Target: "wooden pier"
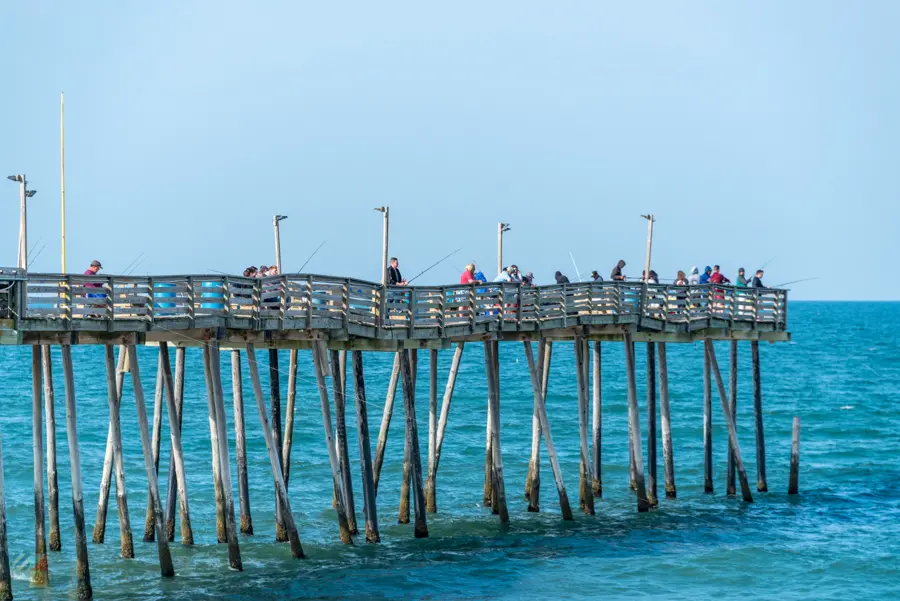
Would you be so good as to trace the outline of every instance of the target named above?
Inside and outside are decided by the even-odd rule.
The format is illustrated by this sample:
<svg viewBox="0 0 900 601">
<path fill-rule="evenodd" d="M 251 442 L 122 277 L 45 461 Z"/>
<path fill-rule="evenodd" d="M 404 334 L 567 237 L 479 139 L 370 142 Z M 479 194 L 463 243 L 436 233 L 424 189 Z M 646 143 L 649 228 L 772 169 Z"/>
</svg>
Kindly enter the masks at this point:
<svg viewBox="0 0 900 601">
<path fill-rule="evenodd" d="M 144 541 L 156 541 L 162 577 L 175 576 L 168 545 L 175 540 L 175 511 L 178 506 L 181 544 L 194 543 L 181 437 L 186 351 L 202 349 L 208 404 L 218 543 L 227 544 L 230 569 L 242 570 L 239 534 L 253 535 L 247 477 L 242 359 L 247 361 L 250 387 L 267 447 L 276 501 L 276 540 L 288 541 L 294 558 L 305 557 L 289 495 L 298 349 L 311 349 L 321 407 L 325 447 L 331 470 L 339 540 L 352 545 L 363 525 L 357 525 L 350 453 L 346 432 L 347 372 L 353 377 L 358 434 L 365 542 L 378 543 L 377 491 L 397 390 L 402 394 L 405 457 L 399 521 L 409 521 L 411 495 L 414 537 L 428 537 L 427 513 L 437 511 L 438 469 L 460 361 L 467 345 L 483 344 L 487 403 L 484 502 L 504 524 L 521 488 L 506 486 L 503 469 L 498 358 L 501 343 L 523 344 L 533 393 L 531 454 L 524 492 L 528 511 L 540 511 L 540 457 L 542 445 L 547 454 L 563 520 L 573 520 L 573 509 L 558 460 L 546 404 L 553 344 L 574 344 L 580 459 L 578 509 L 589 515 L 602 511 L 602 421 L 601 355 L 603 342 L 623 343 L 627 388 L 630 472 L 638 511 L 646 511 L 677 494 L 669 410 L 667 344 L 700 342 L 704 351 L 704 486 L 713 489 L 711 423 L 715 396 L 728 431 L 729 467 L 727 492 L 735 495 L 737 478 L 744 503 L 754 500 L 737 436 L 735 359 L 740 341 L 751 344 L 758 491 L 767 491 L 758 343 L 787 341 L 787 291 L 710 285 L 682 286 L 616 282 L 531 287 L 510 283 L 443 286 L 386 287 L 367 281 L 310 274 L 289 274 L 262 279 L 201 275 L 138 277 L 24 273 L 14 269 L 0 269 L 0 345 L 32 345 L 35 549 L 34 585 L 46 584 L 60 542 L 57 486 L 55 406 L 50 359 L 53 346 L 61 347 L 65 387 L 65 412 L 75 517 L 78 598 L 92 599 L 76 422 L 77 405 L 71 345 L 104 345 L 109 409 L 108 440 L 92 542 L 104 543 L 110 487 L 115 481 L 122 557 L 134 557 L 122 456 L 120 409 L 124 377 L 131 373 L 148 483 Z M 363 356 L 372 351 L 396 353 L 374 456 L 371 448 Z M 226 408 L 220 370 L 222 349 L 231 352 L 237 494 L 233 489 Z M 153 414 L 147 414 L 136 345 L 159 347 Z M 647 471 L 635 373 L 635 343 L 646 343 L 648 392 L 646 431 Z M 6 519 L 0 458 L 0 601 L 12 598 L 6 539 Z M 158 479 L 163 413 L 170 427 L 169 489 L 160 491 Z M 429 351 L 429 402 L 415 402 L 418 350 Z M 286 412 L 282 422 L 277 353 L 290 350 Z M 730 391 L 719 369 L 713 340 L 731 340 Z M 442 397 L 438 398 L 437 350 L 456 348 Z M 268 405 L 255 350 L 269 349 L 270 387 Z M 657 482 L 657 414 L 660 418 L 664 475 L 662 501 Z M 420 451 L 419 422 L 427 409 L 427 453 Z M 45 503 L 49 500 L 50 548 L 46 546 Z M 170 347 L 175 348 L 175 370 L 171 366 Z M 44 496 L 45 468 L 49 495 Z"/>
</svg>

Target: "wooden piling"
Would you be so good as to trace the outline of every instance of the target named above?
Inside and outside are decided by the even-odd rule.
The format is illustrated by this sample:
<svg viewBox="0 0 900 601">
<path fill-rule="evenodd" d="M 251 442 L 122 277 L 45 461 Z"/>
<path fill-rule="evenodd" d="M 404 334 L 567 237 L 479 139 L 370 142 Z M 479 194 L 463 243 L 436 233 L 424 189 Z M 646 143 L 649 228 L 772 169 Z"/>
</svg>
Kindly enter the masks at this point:
<svg viewBox="0 0 900 601">
<path fill-rule="evenodd" d="M 41 346 L 33 345 L 32 350 L 32 425 L 34 512 L 35 520 L 35 564 L 31 580 L 33 585 L 44 586 L 49 583 L 49 573 L 45 524 L 45 505 L 43 479 L 44 460 L 43 451 L 42 420 L 42 396 L 43 392 Z"/>
<path fill-rule="evenodd" d="M 275 446 L 266 411 L 264 395 L 259 374 L 254 345 L 247 343 L 246 349 L 252 385 L 257 406 L 261 427 L 269 456 L 270 464 L 276 491 L 276 497 L 281 506 L 293 556 L 297 558 L 304 558 L 303 552 L 286 489 L 280 464 L 279 453 L 280 449 Z"/>
<path fill-rule="evenodd" d="M 236 455 L 238 486 L 240 506 L 240 533 L 248 535 L 253 535 L 252 517 L 250 507 L 248 476 L 246 453 L 246 446 L 242 378 L 240 359 L 240 351 L 236 349 L 231 352 L 232 370 L 232 384 L 236 446 Z M 292 431 L 292 400 L 289 384 L 288 420 L 291 425 L 286 441 L 290 438 Z M 285 468 L 285 488 L 287 485 L 287 472 Z"/>
<path fill-rule="evenodd" d="M 183 420 L 185 347 L 176 347 L 176 362 L 174 386 L 173 391 L 177 420 L 177 426 L 180 436 Z M 175 505 L 179 482 L 174 478 L 170 477 L 167 483 L 167 490 L 165 510 L 167 541 L 174 542 L 175 514 Z M 193 545 L 192 528 L 190 522 L 186 504 L 179 503 L 180 510 L 182 542 L 183 545 Z M 174 462 L 174 456 L 170 456 L 169 472 L 170 476 L 177 473 Z M 166 343 L 166 352 L 168 356 L 168 347 Z M 171 379 L 170 367 L 168 378 Z"/>
<path fill-rule="evenodd" d="M 239 547 L 234 507 L 230 465 L 230 454 L 229 450 L 223 388 L 221 380 L 221 359 L 218 341 L 214 339 L 209 342 L 209 354 L 212 370 L 212 379 L 214 387 L 214 393 L 213 397 L 219 448 L 220 470 L 225 500 L 226 516 L 226 533 L 229 552 L 229 567 L 233 570 L 242 571 L 243 567 Z"/>
<path fill-rule="evenodd" d="M 729 384 L 729 403 L 732 419 L 737 427 L 737 398 L 738 374 L 737 370 L 738 356 L 738 344 L 736 340 L 730 341 Z M 732 496 L 736 494 L 735 471 L 735 464 L 732 450 L 729 445 L 727 457 L 727 471 L 726 494 Z"/>
<path fill-rule="evenodd" d="M 436 509 L 434 502 L 433 490 L 430 490 L 435 459 L 437 439 L 437 422 L 438 418 L 437 391 L 437 374 L 438 352 L 437 348 L 430 351 L 429 380 L 429 419 L 428 442 L 428 462 L 427 475 L 425 487 L 426 511 L 435 513 Z"/>
<path fill-rule="evenodd" d="M 790 495 L 797 495 L 799 487 L 799 474 L 800 448 L 800 418 L 794 416 L 792 424 L 792 438 L 790 462 L 788 493 Z"/>
<path fill-rule="evenodd" d="M 704 492 L 709 493 L 714 492 L 713 479 L 712 429 L 712 396 L 710 364 L 708 353 L 704 352 L 703 393 L 703 439 L 704 488 Z"/>
<path fill-rule="evenodd" d="M 160 362 L 162 367 L 167 411 L 169 422 L 171 455 L 170 459 L 169 480 L 176 488 L 179 501 L 182 545 L 193 545 L 193 536 L 190 516 L 183 451 L 181 440 L 182 406 L 176 394 L 171 370 L 168 343 L 163 341 L 159 344 Z M 167 505 L 165 514 L 166 522 L 166 535 L 167 541 L 172 541 L 174 537 L 174 499 L 171 507 Z M 168 531 L 170 522 L 172 526 L 172 532 Z M 183 401 L 183 390 L 181 400 Z"/>
<path fill-rule="evenodd" d="M 124 346 L 120 348 L 119 359 L 119 366 L 116 368 L 114 353 L 112 346 L 104 346 L 108 402 L 110 417 L 110 432 L 109 436 L 110 444 L 108 456 L 111 463 L 115 461 L 116 493 L 120 530 L 120 536 L 121 554 L 123 558 L 129 559 L 134 557 L 133 537 L 130 525 L 130 519 L 127 504 L 127 496 L 124 475 L 124 464 L 120 464 L 122 456 L 122 445 L 120 411 L 124 373 L 122 369 L 128 352 Z M 97 526 L 105 523 L 105 506 L 103 510 L 103 520 L 99 519 L 100 510 L 98 506 L 98 522 L 95 526 L 94 535 L 96 543 L 97 533 Z"/>
<path fill-rule="evenodd" d="M 145 465 L 153 503 L 158 551 L 162 577 L 174 577 L 174 568 L 166 536 L 156 472 L 153 462 L 151 441 L 141 380 L 137 353 L 134 346 L 130 346 L 128 354 L 133 386 Z"/>
<path fill-rule="evenodd" d="M 76 575 L 77 579 L 76 594 L 79 601 L 85 601 L 93 598 L 90 576 L 86 532 L 85 528 L 79 443 L 77 430 L 76 403 L 74 385 L 74 371 L 70 345 L 61 345 L 61 354 L 64 377 L 67 437 L 69 450 L 75 537 L 76 559 Z M 2 513 L 3 538 L 5 544 L 5 505 Z M 0 583 L 4 575 L 0 572 Z M 4 543 L 2 547 L 5 552 L 6 547 Z M 8 561 L 0 563 L 6 563 L 8 573 Z"/>
<path fill-rule="evenodd" d="M 410 522 L 410 499 L 411 469 L 410 462 L 409 433 L 405 431 L 404 444 L 404 452 L 402 476 L 400 502 L 398 516 L 398 523 L 405 524 Z M 411 385 L 415 391 L 418 360 L 418 353 L 416 349 L 411 349 L 409 353 L 411 368 Z M 406 427 L 410 426 L 407 421 Z"/>
<path fill-rule="evenodd" d="M 351 471 L 346 428 L 346 396 L 344 375 L 346 370 L 341 367 L 341 354 L 337 351 L 331 351 L 332 373 L 339 377 L 333 379 L 333 387 L 338 458 L 340 462 L 345 504 L 344 506 L 351 535 L 358 535 L 358 528 L 355 515 L 355 503 L 353 495 L 353 484 Z"/>
<path fill-rule="evenodd" d="M 364 512 L 366 523 L 366 541 L 370 543 L 379 543 L 380 539 L 377 518 L 376 498 L 372 466 L 364 377 L 362 351 L 355 350 L 352 354 L 352 365 L 354 377 L 354 387 L 356 403 L 357 424 L 364 503 Z"/>
<path fill-rule="evenodd" d="M 634 346 L 631 334 L 626 332 L 624 338 L 625 357 L 627 381 L 627 396 L 629 408 L 628 414 L 631 433 L 632 431 L 630 453 L 634 470 L 638 512 L 644 512 L 649 511 L 650 505 L 646 492 L 643 468 L 643 456 L 641 446 L 641 433 L 636 385 L 635 362 Z"/>
<path fill-rule="evenodd" d="M 656 355 L 654 342 L 646 342 L 647 397 L 647 420 L 648 424 L 647 443 L 647 460 L 648 464 L 647 477 L 647 485 L 648 501 L 651 506 L 658 506 L 657 483 L 657 446 L 656 393 Z"/>
<path fill-rule="evenodd" d="M 710 367 L 715 379 L 719 395 L 721 407 L 724 415 L 728 432 L 729 445 L 733 454 L 744 501 L 748 503 L 753 502 L 752 494 L 748 482 L 741 455 L 735 426 L 730 409 L 722 377 L 719 370 L 712 340 L 706 339 L 705 343 L 706 353 L 709 359 Z"/>
<path fill-rule="evenodd" d="M 500 440 L 500 408 L 499 371 L 497 367 L 496 353 L 497 349 L 492 341 L 485 341 L 485 359 L 489 396 L 489 405 L 491 429 L 492 471 L 492 495 L 502 524 L 508 524 L 509 517 L 505 494 L 505 488 Z"/>
<path fill-rule="evenodd" d="M 753 393 L 757 471 L 757 490 L 760 492 L 767 492 L 765 441 L 764 430 L 762 404 L 761 377 L 760 370 L 759 345 L 758 341 L 751 341 Z"/>
<path fill-rule="evenodd" d="M 586 515 L 594 515 L 595 511 L 592 492 L 590 455 L 588 431 L 588 407 L 586 374 L 585 370 L 586 364 L 584 338 L 576 334 L 574 341 L 576 372 L 578 421 L 580 449 L 580 506 Z"/>
<path fill-rule="evenodd" d="M 227 543 L 225 498 L 221 473 L 221 462 L 219 458 L 218 430 L 216 424 L 214 385 L 212 378 L 212 365 L 208 344 L 202 348 L 207 397 L 208 417 L 210 432 L 212 467 L 216 513 L 216 523 L 217 543 Z"/>
<path fill-rule="evenodd" d="M 270 348 L 268 353 L 269 362 L 270 401 L 271 409 L 271 422 L 273 430 L 273 440 L 278 449 L 283 449 L 281 411 L 280 382 L 279 360 L 278 349 Z M 288 541 L 286 526 L 282 517 L 280 505 L 276 498 L 275 509 L 276 541 L 281 542 Z M 282 464 L 281 471 L 285 472 Z"/>
<path fill-rule="evenodd" d="M 46 453 L 49 511 L 49 547 L 51 551 L 61 551 L 61 545 L 59 516 L 56 436 L 55 402 L 50 345 L 41 345 L 44 382 L 44 403 L 46 434 Z"/>
<path fill-rule="evenodd" d="M 456 347 L 452 361 L 447 383 L 442 401 L 440 415 L 438 422 L 433 463 L 430 467 L 425 488 L 426 510 L 430 512 L 436 512 L 436 476 L 440 461 L 441 451 L 446 429 L 457 376 L 465 343 L 460 341 Z"/>
<path fill-rule="evenodd" d="M 666 343 L 657 343 L 660 396 L 660 404 L 664 466 L 665 490 L 667 498 L 677 498 L 674 471 L 674 462 L 671 427 L 668 380 Z"/>
<path fill-rule="evenodd" d="M 629 467 L 630 489 L 633 491 L 637 491 L 636 467 L 634 461 L 634 454 L 629 451 Z M 635 443 L 635 438 L 633 428 L 633 424 L 631 412 L 632 407 L 629 403 L 628 410 L 628 429 L 629 439 L 628 448 L 632 449 Z M 632 341 L 631 346 L 631 352 L 633 358 L 635 355 L 635 351 L 634 344 Z M 640 421 L 640 417 L 636 416 L 635 418 L 638 423 Z M 638 439 L 638 444 L 640 444 L 640 439 Z"/>
<path fill-rule="evenodd" d="M 415 390 L 410 365 L 409 351 L 403 349 L 400 355 L 400 365 L 406 423 L 406 436 L 410 457 L 410 475 L 414 505 L 414 530 L 416 538 L 423 538 L 429 536 L 426 521 L 423 482 L 415 410 Z"/>
<path fill-rule="evenodd" d="M 298 355 L 299 351 L 296 349 L 289 350 L 289 362 L 288 383 L 287 402 L 285 418 L 284 435 L 282 450 L 282 467 L 284 475 L 285 487 L 289 487 L 290 458 L 293 436 L 295 407 L 296 403 L 296 388 L 298 369 Z"/>
<path fill-rule="evenodd" d="M 13 597 L 11 583 L 11 574 L 9 562 L 7 527 L 7 521 L 5 497 L 5 481 L 3 471 L 2 444 L 2 440 L 0 440 L 0 601 L 12 601 Z"/>
<path fill-rule="evenodd" d="M 393 407 L 399 380 L 400 369 L 399 364 L 399 351 L 395 355 L 384 407 L 383 415 L 378 437 L 375 456 L 373 464 L 374 480 L 375 491 L 377 492 L 389 429 L 392 416 Z"/>
<path fill-rule="evenodd" d="M 108 501 L 113 470 L 115 466 L 117 486 L 117 500 L 121 500 L 126 498 L 124 491 L 119 491 L 118 483 L 120 479 L 124 482 L 124 463 L 121 459 L 121 453 L 115 454 L 114 449 L 112 430 L 112 423 L 108 429 L 108 436 L 99 494 L 97 515 L 93 531 L 93 542 L 99 544 L 104 543 Z M 115 377 L 115 383 L 117 398 L 117 406 L 121 401 L 126 365 L 127 348 L 123 345 L 119 347 L 119 353 Z M 123 557 L 128 558 L 133 557 L 133 546 L 129 544 L 130 554 L 126 555 L 126 550 L 123 545 Z M 122 516 L 122 506 L 119 504 L 119 515 Z M 124 516 L 128 516 L 126 505 Z M 120 519 L 120 530 L 123 525 Z M 130 538 L 130 522 L 128 529 Z"/>
<path fill-rule="evenodd" d="M 559 495 L 561 512 L 564 520 L 573 520 L 573 516 L 562 475 L 552 437 L 541 384 L 536 366 L 530 341 L 524 340 L 525 352 L 532 383 L 534 402 L 539 406 L 538 410 L 541 428 L 541 433 L 545 442 L 550 463 Z M 549 360 L 544 366 L 545 370 L 548 369 Z"/>
<path fill-rule="evenodd" d="M 493 508 L 493 470 L 492 461 L 493 455 L 491 446 L 492 442 L 492 415 L 490 409 L 490 401 L 488 397 L 488 403 L 486 403 L 486 433 L 483 493 L 483 506 Z"/>
<path fill-rule="evenodd" d="M 158 361 L 154 402 L 154 414 L 151 438 L 153 461 L 157 477 L 159 472 L 159 460 L 161 440 L 162 408 L 164 393 L 164 389 L 162 363 L 162 354 L 158 354 Z M 154 516 L 152 495 L 148 490 L 147 509 L 146 507 L 144 542 L 154 542 Z"/>
<path fill-rule="evenodd" d="M 529 502 L 527 511 L 532 512 L 540 512 L 540 441 L 542 436 L 540 416 L 540 403 L 535 401 L 533 405 L 532 428 L 532 442 L 529 469 L 526 478 L 525 497 Z M 536 369 L 540 379 L 541 402 L 546 403 L 550 366 L 552 358 L 552 341 L 541 339 L 538 346 L 538 360 Z"/>
<path fill-rule="evenodd" d="M 602 477 L 601 473 L 602 453 L 602 374 L 601 351 L 601 341 L 595 341 L 593 345 L 592 362 L 593 387 L 592 394 L 592 493 L 594 497 L 602 498 Z"/>
<path fill-rule="evenodd" d="M 338 519 L 341 541 L 346 544 L 353 544 L 348 522 L 344 507 L 341 470 L 336 451 L 326 379 L 329 371 L 326 343 L 317 339 L 313 344 L 313 359 L 320 399 L 326 445 L 333 478 L 333 486 L 338 493 L 335 497 L 335 509 Z"/>
</svg>

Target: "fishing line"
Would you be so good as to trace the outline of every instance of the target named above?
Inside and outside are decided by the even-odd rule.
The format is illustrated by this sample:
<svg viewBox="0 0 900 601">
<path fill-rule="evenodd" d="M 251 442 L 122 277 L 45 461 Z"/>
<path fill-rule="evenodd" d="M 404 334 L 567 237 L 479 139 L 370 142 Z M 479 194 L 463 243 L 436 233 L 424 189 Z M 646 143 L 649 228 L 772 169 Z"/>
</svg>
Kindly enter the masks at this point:
<svg viewBox="0 0 900 601">
<path fill-rule="evenodd" d="M 458 248 L 447 255 L 424 270 L 406 282 L 409 284 L 422 275 L 438 265 L 447 259 L 454 255 L 462 249 Z"/>
<path fill-rule="evenodd" d="M 327 241 L 328 240 L 324 240 L 313 252 L 306 261 L 296 273 L 302 273 L 305 267 Z"/>
</svg>

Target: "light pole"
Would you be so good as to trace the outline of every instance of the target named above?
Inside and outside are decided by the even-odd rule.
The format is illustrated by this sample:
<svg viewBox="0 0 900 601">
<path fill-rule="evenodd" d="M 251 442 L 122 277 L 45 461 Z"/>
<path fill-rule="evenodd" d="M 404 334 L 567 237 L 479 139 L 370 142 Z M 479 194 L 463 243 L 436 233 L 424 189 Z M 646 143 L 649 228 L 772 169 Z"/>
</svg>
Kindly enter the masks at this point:
<svg viewBox="0 0 900 601">
<path fill-rule="evenodd" d="M 26 199 L 32 197 L 36 194 L 36 190 L 27 190 L 27 181 L 24 174 L 7 176 L 9 180 L 19 182 L 20 186 L 20 217 L 19 242 L 17 262 L 17 266 L 23 270 L 27 270 L 28 261 L 27 256 L 27 214 Z"/>
<path fill-rule="evenodd" d="M 499 275 L 502 271 L 503 266 L 502 262 L 503 252 L 503 233 L 508 231 L 511 229 L 509 224 L 501 222 L 498 222 L 498 253 L 497 274 Z"/>
<path fill-rule="evenodd" d="M 648 231 L 644 275 L 643 282 L 649 282 L 650 278 L 651 253 L 652 247 L 653 225 L 655 220 L 653 214 L 640 215 L 642 217 L 648 220 Z"/>
<path fill-rule="evenodd" d="M 279 222 L 288 217 L 281 215 L 274 215 L 273 221 L 275 241 L 276 259 L 276 266 L 279 274 L 283 273 L 282 272 L 281 250 L 280 237 L 280 229 Z"/>
<path fill-rule="evenodd" d="M 388 245 L 389 237 L 389 206 L 383 206 L 381 207 L 377 207 L 373 210 L 383 213 L 383 237 L 382 254 L 381 269 L 382 279 L 381 277 L 382 286 L 386 286 L 387 282 Z"/>
</svg>

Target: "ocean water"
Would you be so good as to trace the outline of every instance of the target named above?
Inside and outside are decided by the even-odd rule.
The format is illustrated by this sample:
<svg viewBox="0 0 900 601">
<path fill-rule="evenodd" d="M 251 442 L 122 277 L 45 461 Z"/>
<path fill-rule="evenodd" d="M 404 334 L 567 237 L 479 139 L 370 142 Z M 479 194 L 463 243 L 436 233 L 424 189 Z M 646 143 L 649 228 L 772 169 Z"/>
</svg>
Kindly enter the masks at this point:
<svg viewBox="0 0 900 601">
<path fill-rule="evenodd" d="M 399 393 L 377 500 L 382 544 L 342 546 L 331 502 L 332 487 L 310 352 L 301 351 L 289 494 L 307 559 L 292 559 L 287 545 L 274 543 L 274 497 L 269 464 L 244 361 L 245 404 L 254 536 L 240 538 L 244 572 L 228 571 L 226 546 L 216 544 L 208 420 L 200 350 L 188 349 L 183 436 L 195 547 L 171 544 L 177 575 L 173 580 L 160 579 L 155 544 L 142 542 L 147 486 L 131 386 L 127 377 L 122 409 L 127 487 L 136 559 L 120 559 L 116 507 L 110 507 L 105 545 L 88 544 L 95 599 L 322 599 L 647 598 L 686 599 L 720 596 L 795 599 L 893 598 L 900 592 L 900 412 L 896 390 L 900 373 L 900 303 L 792 303 L 789 311 L 793 343 L 760 344 L 769 493 L 755 493 L 753 505 L 725 495 L 727 435 L 718 400 L 714 397 L 714 495 L 702 492 L 702 345 L 669 345 L 669 374 L 677 499 L 664 499 L 661 439 L 659 450 L 660 506 L 640 515 L 628 486 L 625 371 L 622 344 L 603 343 L 603 494 L 594 517 L 577 513 L 579 448 L 572 344 L 555 343 L 548 400 L 549 419 L 576 520 L 563 522 L 546 453 L 542 448 L 541 513 L 527 513 L 523 493 L 530 448 L 532 394 L 522 344 L 501 344 L 501 437 L 510 522 L 507 528 L 481 504 L 485 431 L 486 389 L 482 345 L 467 345 L 450 413 L 438 479 L 438 514 L 428 514 L 429 539 L 414 540 L 412 525 L 397 525 L 402 456 L 402 404 Z M 0 351 L 4 384 L 0 398 L 10 553 L 16 599 L 74 598 L 74 558 L 70 476 L 59 351 L 54 349 L 63 552 L 49 554 L 51 586 L 40 590 L 30 585 L 33 545 L 30 349 L 4 346 Z M 93 527 L 107 431 L 107 412 L 103 352 L 99 347 L 74 348 L 78 422 L 88 536 Z M 749 480 L 756 483 L 749 343 L 743 343 L 739 355 L 738 431 Z M 378 433 L 392 355 L 369 353 L 364 360 L 372 445 Z M 427 459 L 428 352 L 419 354 L 417 413 L 423 462 Z M 800 495 L 786 496 L 792 417 L 802 421 Z M 358 523 L 364 525 L 353 398 L 348 403 L 348 428 Z M 139 353 L 146 400 L 152 406 L 157 350 L 143 347 Z M 236 499 L 229 354 L 223 352 L 223 373 Z M 638 344 L 638 386 L 644 435 L 646 431 L 644 349 Z M 160 484 L 163 491 L 168 463 L 168 428 L 164 418 Z M 443 392 L 452 351 L 439 354 L 439 395 Z M 727 383 L 728 345 L 720 342 L 716 352 Z M 286 395 L 288 352 L 281 357 L 283 407 Z"/>
</svg>

